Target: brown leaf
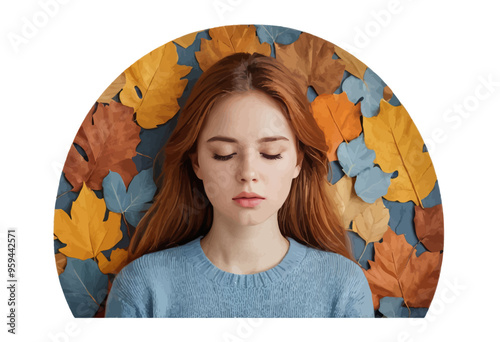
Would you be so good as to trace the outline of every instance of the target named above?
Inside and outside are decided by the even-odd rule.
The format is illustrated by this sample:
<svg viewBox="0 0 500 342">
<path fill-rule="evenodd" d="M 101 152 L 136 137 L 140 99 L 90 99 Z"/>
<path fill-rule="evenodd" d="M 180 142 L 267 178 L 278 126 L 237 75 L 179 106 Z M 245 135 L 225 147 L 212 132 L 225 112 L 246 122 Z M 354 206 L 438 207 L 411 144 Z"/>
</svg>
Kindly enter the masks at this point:
<svg viewBox="0 0 500 342">
<path fill-rule="evenodd" d="M 385 86 L 383 90 L 383 99 L 386 101 L 390 101 L 391 97 L 392 99 L 393 94 L 392 90 L 387 86 Z"/>
<path fill-rule="evenodd" d="M 60 253 L 56 253 L 55 256 L 56 263 L 58 274 L 59 275 L 63 273 L 67 264 L 67 258 L 64 254 Z"/>
<path fill-rule="evenodd" d="M 336 47 L 331 43 L 315 36 L 303 32 L 296 41 L 288 45 L 284 45 L 276 43 L 276 59 L 287 67 L 302 85 L 302 88 L 306 94 L 308 86 L 312 86 L 318 94 L 331 94 L 339 87 L 346 67 L 344 62 L 338 59 L 332 59 Z"/>
<path fill-rule="evenodd" d="M 338 46 L 335 46 L 335 52 L 345 64 L 346 71 L 358 78 L 363 80 L 364 74 L 367 68 L 365 64 L 349 53 Z"/>
<path fill-rule="evenodd" d="M 110 102 L 114 96 L 115 97 L 124 86 L 126 81 L 125 79 L 125 75 L 126 74 L 122 73 L 115 79 L 101 95 L 97 101 L 97 102 L 104 103 L 110 103 Z"/>
<path fill-rule="evenodd" d="M 375 310 L 379 308 L 379 300 L 383 297 L 402 297 L 405 303 L 409 307 L 429 307 L 433 297 L 438 281 L 442 259 L 442 253 L 424 252 L 418 258 L 416 255 L 416 250 L 408 243 L 403 235 L 398 235 L 389 228 L 383 236 L 383 242 L 374 244 L 375 252 L 375 261 L 367 260 L 371 268 L 364 272 L 371 288 L 373 297 Z"/>
<path fill-rule="evenodd" d="M 328 153 L 328 157 L 329 161 L 338 160 L 337 153 L 337 149 L 341 142 L 348 142 L 358 137 L 362 130 L 360 118 L 361 114 L 360 104 L 355 105 L 349 101 L 347 94 L 344 92 L 340 94 L 322 94 L 316 97 L 311 104 L 312 113 L 318 125 L 322 130 L 325 136 L 326 141 L 329 148 Z"/>
<path fill-rule="evenodd" d="M 196 51 L 195 55 L 201 69 L 205 71 L 217 61 L 225 57 L 238 52 L 244 52 L 251 53 L 256 52 L 264 55 L 269 56 L 271 52 L 271 48 L 269 44 L 265 42 L 261 44 L 256 34 L 256 29 L 254 25 L 232 25 L 213 28 L 209 30 L 209 35 L 213 39 L 209 40 L 202 38 L 200 45 L 200 51 Z"/>
<path fill-rule="evenodd" d="M 442 205 L 441 204 L 428 208 L 422 208 L 418 206 L 415 206 L 415 210 L 414 221 L 416 234 L 418 238 L 427 249 L 432 252 L 439 252 L 443 250 L 444 244 L 444 227 Z"/>
<path fill-rule="evenodd" d="M 136 154 L 136 148 L 140 141 L 139 134 L 141 129 L 133 120 L 133 109 L 111 100 L 109 105 L 99 104 L 91 109 L 84 120 L 73 142 L 85 151 L 86 157 L 85 159 L 73 145 L 70 150 L 63 171 L 67 179 L 73 186 L 73 191 L 80 190 L 84 181 L 90 189 L 101 190 L 103 178 L 111 171 L 120 173 L 127 187 L 134 176 L 138 173 L 135 164 L 132 159 Z"/>
<path fill-rule="evenodd" d="M 375 202 L 354 218 L 352 229 L 362 238 L 364 239 L 366 244 L 380 241 L 387 230 L 390 216 L 389 211 L 384 205 L 382 199 L 378 198 Z"/>
</svg>

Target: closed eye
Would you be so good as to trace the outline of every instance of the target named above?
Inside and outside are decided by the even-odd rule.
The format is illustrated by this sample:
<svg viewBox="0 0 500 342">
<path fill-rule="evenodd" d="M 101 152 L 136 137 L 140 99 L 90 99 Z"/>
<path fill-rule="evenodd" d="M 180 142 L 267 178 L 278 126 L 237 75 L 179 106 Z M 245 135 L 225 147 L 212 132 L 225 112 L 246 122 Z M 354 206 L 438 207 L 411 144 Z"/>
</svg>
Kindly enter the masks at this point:
<svg viewBox="0 0 500 342">
<path fill-rule="evenodd" d="M 214 159 L 223 161 L 231 159 L 233 155 L 237 154 L 235 153 L 229 155 L 223 156 L 215 154 L 213 156 Z M 274 160 L 280 159 L 282 158 L 281 154 L 274 155 L 270 155 L 262 153 L 261 154 L 265 159 Z"/>
</svg>

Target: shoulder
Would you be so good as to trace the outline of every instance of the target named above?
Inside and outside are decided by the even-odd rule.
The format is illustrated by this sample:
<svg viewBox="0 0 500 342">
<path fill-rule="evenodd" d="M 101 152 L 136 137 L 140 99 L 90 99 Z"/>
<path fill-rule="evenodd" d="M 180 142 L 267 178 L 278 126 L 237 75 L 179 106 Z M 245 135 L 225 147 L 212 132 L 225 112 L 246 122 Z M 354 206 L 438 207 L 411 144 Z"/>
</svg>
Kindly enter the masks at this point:
<svg viewBox="0 0 500 342">
<path fill-rule="evenodd" d="M 311 267 L 315 269 L 319 268 L 325 272 L 325 276 L 335 283 L 347 286 L 357 285 L 361 282 L 362 283 L 366 282 L 366 278 L 362 269 L 356 262 L 348 258 L 334 252 L 325 251 L 314 248 L 308 247 L 307 260 L 308 258 L 308 267 Z"/>
</svg>

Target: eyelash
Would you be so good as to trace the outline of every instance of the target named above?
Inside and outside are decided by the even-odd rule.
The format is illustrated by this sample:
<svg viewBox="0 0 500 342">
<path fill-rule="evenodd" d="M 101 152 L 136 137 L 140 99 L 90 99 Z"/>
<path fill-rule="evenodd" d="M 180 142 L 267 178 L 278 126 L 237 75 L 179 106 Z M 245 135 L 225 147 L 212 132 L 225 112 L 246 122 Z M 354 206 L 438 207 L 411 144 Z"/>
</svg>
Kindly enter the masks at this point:
<svg viewBox="0 0 500 342">
<path fill-rule="evenodd" d="M 231 159 L 234 154 L 234 153 L 226 156 L 224 156 L 214 154 L 213 158 L 217 160 L 221 160 L 223 161 Z M 282 158 L 281 154 L 273 155 L 269 155 L 261 153 L 266 159 L 273 160 L 281 159 Z"/>
</svg>

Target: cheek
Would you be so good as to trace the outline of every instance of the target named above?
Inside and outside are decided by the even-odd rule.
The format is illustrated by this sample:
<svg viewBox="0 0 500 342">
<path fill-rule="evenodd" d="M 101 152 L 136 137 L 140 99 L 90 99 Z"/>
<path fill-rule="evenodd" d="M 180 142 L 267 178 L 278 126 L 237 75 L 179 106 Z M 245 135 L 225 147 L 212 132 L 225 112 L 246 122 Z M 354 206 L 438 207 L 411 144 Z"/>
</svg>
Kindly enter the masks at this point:
<svg viewBox="0 0 500 342">
<path fill-rule="evenodd" d="M 209 160 L 204 166 L 203 173 L 204 174 L 203 183 L 206 193 L 210 200 L 216 200 L 222 195 L 227 194 L 229 189 L 230 189 L 233 176 L 232 171 L 231 163 L 218 162 L 212 159 L 212 161 Z"/>
</svg>

